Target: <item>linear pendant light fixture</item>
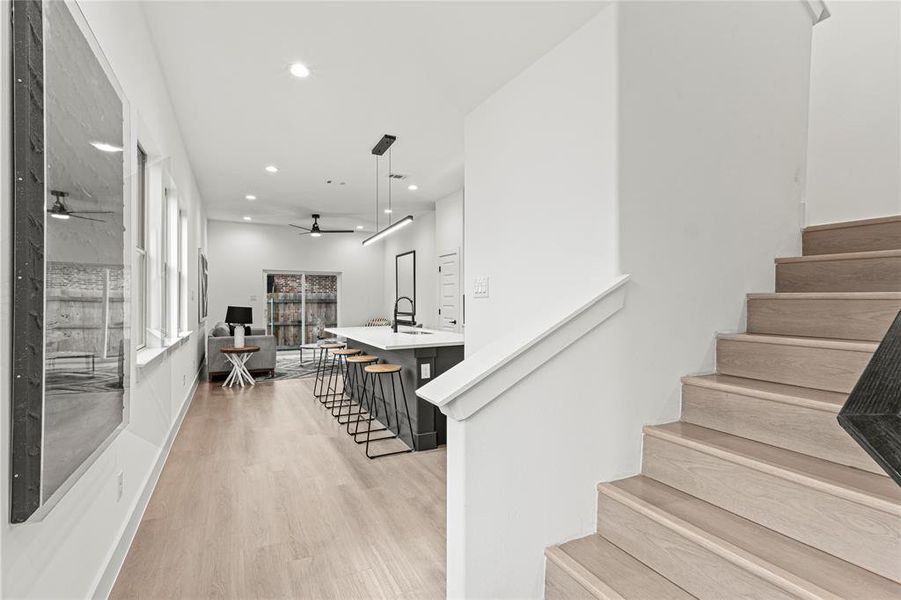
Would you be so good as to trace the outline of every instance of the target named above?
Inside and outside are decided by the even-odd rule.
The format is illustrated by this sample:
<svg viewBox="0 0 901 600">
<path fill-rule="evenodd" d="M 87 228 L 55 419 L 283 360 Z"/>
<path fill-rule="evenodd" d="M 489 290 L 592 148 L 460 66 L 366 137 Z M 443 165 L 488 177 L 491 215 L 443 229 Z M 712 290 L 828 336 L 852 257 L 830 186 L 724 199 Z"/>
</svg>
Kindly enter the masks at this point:
<svg viewBox="0 0 901 600">
<path fill-rule="evenodd" d="M 413 215 L 409 215 L 400 220 L 371 236 L 362 242 L 363 247 L 369 245 L 378 241 L 400 229 L 413 221 Z"/>
<path fill-rule="evenodd" d="M 390 235 L 413 221 L 413 216 L 409 215 L 392 224 L 391 207 L 391 156 L 390 149 L 392 145 L 396 140 L 395 136 L 385 134 L 372 149 L 371 153 L 375 156 L 376 166 L 375 223 L 376 233 L 363 241 L 362 245 L 367 246 L 376 242 Z M 388 216 L 388 225 L 383 229 L 379 231 L 379 188 L 378 165 L 379 157 L 383 155 L 386 151 L 389 153 L 388 186 L 388 209 L 385 211 Z"/>
</svg>

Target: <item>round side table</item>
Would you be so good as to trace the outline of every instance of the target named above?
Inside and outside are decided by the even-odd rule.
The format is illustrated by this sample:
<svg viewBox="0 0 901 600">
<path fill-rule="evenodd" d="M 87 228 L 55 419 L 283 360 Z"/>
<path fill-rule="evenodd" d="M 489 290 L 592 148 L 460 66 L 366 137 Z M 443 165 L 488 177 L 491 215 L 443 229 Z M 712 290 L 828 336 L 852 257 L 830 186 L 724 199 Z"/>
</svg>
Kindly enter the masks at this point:
<svg viewBox="0 0 901 600">
<path fill-rule="evenodd" d="M 240 348 L 234 347 L 230 347 L 222 348 L 220 351 L 231 364 L 232 368 L 231 372 L 221 387 L 230 387 L 239 384 L 243 388 L 246 382 L 251 385 L 255 385 L 255 381 L 247 369 L 245 364 L 253 353 L 260 351 L 260 347 L 249 345 Z"/>
</svg>

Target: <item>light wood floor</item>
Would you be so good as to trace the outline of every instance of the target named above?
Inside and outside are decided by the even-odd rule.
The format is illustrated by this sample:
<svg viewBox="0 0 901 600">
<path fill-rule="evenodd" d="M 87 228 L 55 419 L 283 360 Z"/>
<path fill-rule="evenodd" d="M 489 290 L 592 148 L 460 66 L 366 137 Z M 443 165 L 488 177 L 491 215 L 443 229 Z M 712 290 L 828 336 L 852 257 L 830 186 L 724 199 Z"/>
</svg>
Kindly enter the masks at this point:
<svg viewBox="0 0 901 600">
<path fill-rule="evenodd" d="M 390 598 L 445 598 L 445 502 L 446 456 L 445 449 L 369 460 L 311 395 L 311 380 L 289 380 L 258 384 L 252 389 L 224 390 L 217 385 L 202 384 L 185 419 L 110 598 Z"/>
</svg>

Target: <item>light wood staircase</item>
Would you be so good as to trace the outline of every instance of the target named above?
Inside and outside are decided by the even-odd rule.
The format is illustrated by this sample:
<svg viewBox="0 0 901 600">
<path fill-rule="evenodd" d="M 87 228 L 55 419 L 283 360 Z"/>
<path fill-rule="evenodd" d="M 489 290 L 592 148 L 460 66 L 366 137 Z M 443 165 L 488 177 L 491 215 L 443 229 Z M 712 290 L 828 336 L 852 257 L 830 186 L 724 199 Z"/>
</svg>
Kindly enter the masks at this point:
<svg viewBox="0 0 901 600">
<path fill-rule="evenodd" d="M 901 591 L 901 490 L 837 423 L 836 416 L 901 307 L 901 216 L 811 227 L 803 232 L 803 257 L 776 259 L 776 294 L 749 294 L 747 334 L 718 336 L 716 346 L 717 374 L 683 377 L 682 421 L 645 428 L 642 474 L 598 486 L 598 533 L 546 549 L 546 598 L 660 599 L 679 598 L 789 598 L 900 599 Z"/>
</svg>

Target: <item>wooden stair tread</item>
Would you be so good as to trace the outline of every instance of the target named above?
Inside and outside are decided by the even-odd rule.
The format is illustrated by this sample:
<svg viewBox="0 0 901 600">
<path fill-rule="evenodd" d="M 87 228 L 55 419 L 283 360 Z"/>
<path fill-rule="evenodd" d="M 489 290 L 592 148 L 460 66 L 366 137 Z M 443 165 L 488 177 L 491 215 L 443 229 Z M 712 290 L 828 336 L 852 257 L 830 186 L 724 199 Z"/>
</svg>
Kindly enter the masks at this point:
<svg viewBox="0 0 901 600">
<path fill-rule="evenodd" d="M 595 597 L 606 600 L 631 599 L 662 600 L 691 600 L 693 597 L 658 573 L 597 534 L 591 535 L 548 548 L 545 553 L 548 559 L 553 561 Z"/>
<path fill-rule="evenodd" d="M 844 340 L 824 338 L 784 336 L 764 334 L 734 333 L 718 334 L 717 339 L 724 339 L 744 342 L 773 344 L 852 351 L 874 353 L 879 344 L 876 342 L 872 342 L 856 340 Z"/>
<path fill-rule="evenodd" d="M 807 299 L 812 300 L 818 299 L 829 300 L 896 300 L 901 301 L 901 292 L 772 292 L 768 293 L 748 293 L 746 297 L 756 299 L 799 300 Z"/>
<path fill-rule="evenodd" d="M 786 479 L 792 480 L 863 505 L 897 516 L 901 516 L 901 489 L 891 479 L 872 473 L 713 430 L 682 422 L 645 427 L 645 433 L 683 446 Z"/>
<path fill-rule="evenodd" d="M 768 581 L 801 597 L 886 599 L 899 597 L 901 586 L 885 578 L 783 535 L 647 477 L 639 476 L 597 486 L 599 492 L 676 531 L 712 552 Z M 603 513 L 599 525 L 603 528 Z"/>
<path fill-rule="evenodd" d="M 884 258 L 892 258 L 901 257 L 901 249 L 894 249 L 892 250 L 882 250 L 828 254 L 822 254 L 801 256 L 785 257 L 779 257 L 775 259 L 775 264 L 799 263 L 833 261 L 846 260 L 862 260 Z"/>
<path fill-rule="evenodd" d="M 742 395 L 751 396 L 774 401 L 803 406 L 817 410 L 821 410 L 837 414 L 847 400 L 848 394 L 802 387 L 766 381 L 719 374 L 704 375 L 683 377 L 681 381 L 685 384 L 727 391 Z"/>
<path fill-rule="evenodd" d="M 893 216 L 878 217 L 874 218 L 850 221 L 828 223 L 808 226 L 802 229 L 805 232 L 812 232 L 846 228 L 867 226 L 874 225 L 897 222 L 901 222 L 901 215 L 891 215 Z"/>
</svg>

